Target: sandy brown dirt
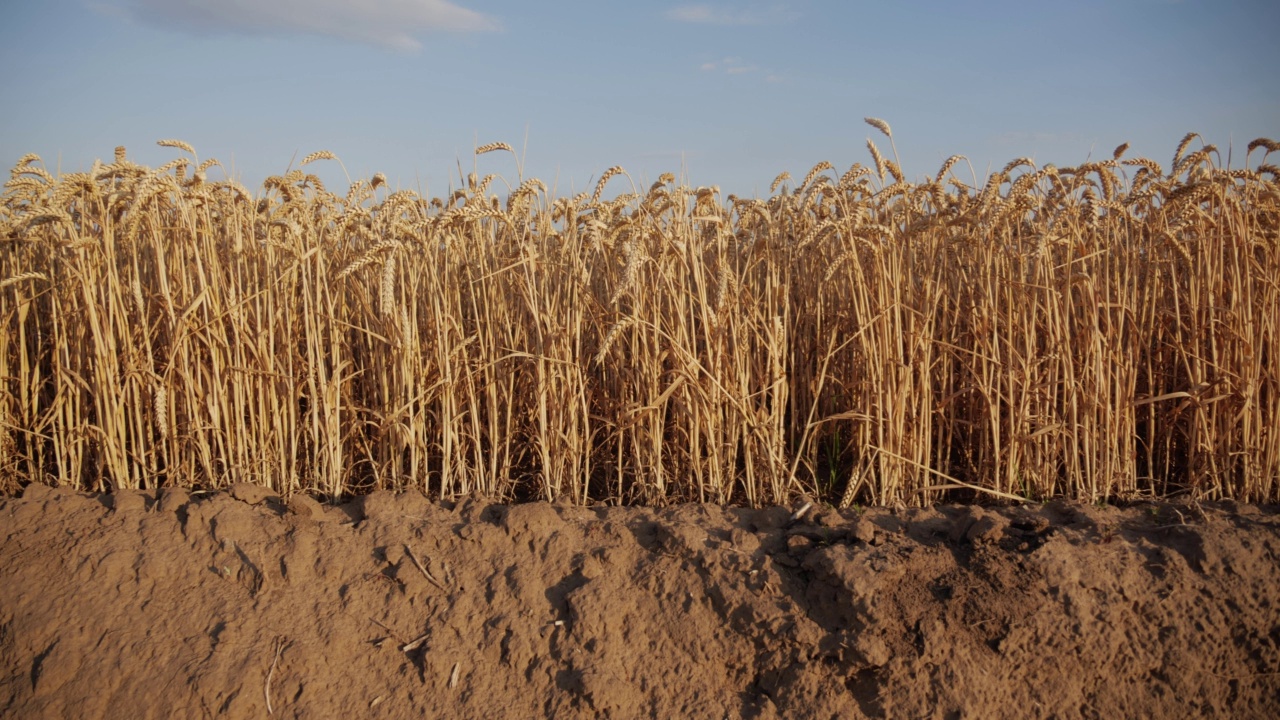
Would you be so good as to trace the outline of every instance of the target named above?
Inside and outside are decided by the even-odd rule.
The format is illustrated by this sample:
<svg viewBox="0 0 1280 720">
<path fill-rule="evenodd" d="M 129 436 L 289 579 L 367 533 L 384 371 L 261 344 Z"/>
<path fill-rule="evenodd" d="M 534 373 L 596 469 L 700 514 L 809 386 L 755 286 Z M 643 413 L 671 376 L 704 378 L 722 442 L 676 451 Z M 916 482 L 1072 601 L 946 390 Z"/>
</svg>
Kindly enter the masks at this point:
<svg viewBox="0 0 1280 720">
<path fill-rule="evenodd" d="M 785 508 L 754 510 L 699 506 L 652 509 L 432 503 L 418 495 L 380 493 L 333 508 L 300 498 L 288 504 L 243 485 L 228 493 L 192 497 L 183 491 L 93 496 L 35 486 L 0 503 L 0 715 L 7 717 L 267 717 L 268 702 L 277 717 L 939 717 L 1274 717 L 1280 714 L 1280 515 L 1276 507 L 1155 505 L 1123 509 L 1057 504 L 996 510 L 973 507 L 809 513 L 796 523 Z"/>
</svg>

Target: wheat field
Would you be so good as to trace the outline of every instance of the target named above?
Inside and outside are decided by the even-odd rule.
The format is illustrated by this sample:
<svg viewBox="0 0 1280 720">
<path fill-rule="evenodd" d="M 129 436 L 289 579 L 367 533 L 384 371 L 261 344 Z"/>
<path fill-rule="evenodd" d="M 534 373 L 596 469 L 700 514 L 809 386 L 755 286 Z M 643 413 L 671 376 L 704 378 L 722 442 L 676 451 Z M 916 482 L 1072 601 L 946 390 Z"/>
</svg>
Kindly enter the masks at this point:
<svg viewBox="0 0 1280 720">
<path fill-rule="evenodd" d="M 840 171 L 823 161 L 797 181 L 784 172 L 762 200 L 725 196 L 715 187 L 683 187 L 668 173 L 646 188 L 615 166 L 602 174 L 593 192 L 555 198 L 540 180 L 523 177 L 514 150 L 503 142 L 476 148 L 475 168 L 447 198 L 391 190 L 380 174 L 333 193 L 309 170 L 338 158 L 322 150 L 253 193 L 232 180 L 210 180 L 218 165 L 179 140 L 160 141 L 177 156 L 157 169 L 136 165 L 118 147 L 114 161 L 55 177 L 31 154 L 14 167 L 0 203 L 0 493 L 43 482 L 93 491 L 174 486 L 215 489 L 239 482 L 333 498 L 384 488 L 418 488 L 433 497 L 659 504 L 689 501 L 762 505 L 806 499 L 833 504 L 918 505 L 945 500 L 1014 501 L 1063 497 L 1094 502 L 1167 497 L 1280 501 L 1280 170 L 1266 162 L 1280 143 L 1255 139 L 1237 169 L 1194 132 L 1178 145 L 1167 167 L 1117 148 L 1112 158 L 1063 169 L 1021 158 L 978 180 L 958 155 L 918 183 L 903 177 L 889 124 L 870 117 L 869 162 Z"/>
</svg>

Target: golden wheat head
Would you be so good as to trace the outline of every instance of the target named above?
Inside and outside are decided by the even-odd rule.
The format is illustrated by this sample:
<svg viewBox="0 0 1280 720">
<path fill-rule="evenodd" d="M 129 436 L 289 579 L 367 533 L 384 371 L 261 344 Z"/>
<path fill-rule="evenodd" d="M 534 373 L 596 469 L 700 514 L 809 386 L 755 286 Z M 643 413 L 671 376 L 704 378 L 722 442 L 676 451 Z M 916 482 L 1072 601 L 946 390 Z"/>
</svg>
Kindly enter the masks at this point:
<svg viewBox="0 0 1280 720">
<path fill-rule="evenodd" d="M 892 132 L 888 123 L 881 119 L 873 117 L 867 117 L 863 119 L 867 124 L 875 128 L 884 134 L 888 138 L 892 141 Z"/>
<path fill-rule="evenodd" d="M 508 143 L 502 142 L 493 142 L 481 146 L 475 149 L 475 155 L 481 155 L 500 150 L 505 150 L 513 155 L 515 154 L 513 149 Z"/>
<path fill-rule="evenodd" d="M 180 149 L 194 156 L 196 155 L 194 148 L 189 144 L 183 141 L 175 139 L 165 139 L 157 141 L 156 145 L 163 147 L 170 147 Z"/>
<path fill-rule="evenodd" d="M 336 160 L 337 158 L 333 153 L 327 150 L 320 150 L 311 153 L 303 158 L 299 166 L 305 166 L 312 162 L 320 160 Z"/>
</svg>

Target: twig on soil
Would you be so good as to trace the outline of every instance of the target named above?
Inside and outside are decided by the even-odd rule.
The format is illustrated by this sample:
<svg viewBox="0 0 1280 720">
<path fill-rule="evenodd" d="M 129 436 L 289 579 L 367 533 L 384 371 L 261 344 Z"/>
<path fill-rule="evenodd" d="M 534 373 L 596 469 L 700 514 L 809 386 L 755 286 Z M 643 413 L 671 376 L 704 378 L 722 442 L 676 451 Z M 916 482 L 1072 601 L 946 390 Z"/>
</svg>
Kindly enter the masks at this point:
<svg viewBox="0 0 1280 720">
<path fill-rule="evenodd" d="M 806 502 L 803 506 L 796 511 L 791 517 L 791 521 L 794 522 L 800 520 L 813 506 L 813 502 Z"/>
<path fill-rule="evenodd" d="M 402 637 L 394 630 L 385 624 L 370 616 L 369 620 L 385 630 L 399 642 L 403 642 Z"/>
<path fill-rule="evenodd" d="M 275 647 L 274 658 L 269 670 L 265 683 L 264 692 L 267 710 L 269 715 L 273 714 L 271 698 L 271 687 L 273 676 L 282 653 L 287 645 L 283 638 L 279 637 L 275 641 Z"/>
<path fill-rule="evenodd" d="M 402 646 L 402 652 L 411 652 L 419 647 L 426 642 L 426 640 L 431 636 L 429 631 L 414 640 Z"/>
<path fill-rule="evenodd" d="M 459 677 L 460 667 L 460 663 L 456 662 L 453 666 L 447 688 L 452 689 L 456 688 Z"/>
<path fill-rule="evenodd" d="M 411 560 L 414 564 L 430 582 L 442 590 L 446 590 L 443 584 L 438 581 L 418 558 L 409 545 L 405 544 L 405 549 Z"/>
</svg>

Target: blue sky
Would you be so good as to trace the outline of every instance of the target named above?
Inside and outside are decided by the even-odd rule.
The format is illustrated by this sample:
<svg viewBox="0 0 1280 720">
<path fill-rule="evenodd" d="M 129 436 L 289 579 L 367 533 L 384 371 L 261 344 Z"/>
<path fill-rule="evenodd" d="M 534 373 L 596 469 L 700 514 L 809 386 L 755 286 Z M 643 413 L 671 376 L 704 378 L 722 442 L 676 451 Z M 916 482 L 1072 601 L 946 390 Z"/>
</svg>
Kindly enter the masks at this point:
<svg viewBox="0 0 1280 720">
<path fill-rule="evenodd" d="M 821 159 L 842 171 L 855 161 L 868 163 L 868 136 L 888 155 L 888 144 L 861 118 L 875 116 L 890 122 L 905 171 L 912 179 L 934 173 L 947 155 L 966 154 L 980 177 L 1018 155 L 1066 166 L 1109 154 L 1122 142 L 1166 165 L 1181 135 L 1193 129 L 1224 150 L 1260 136 L 1280 138 L 1280 4 L 1272 0 L 1082 0 L 838 2 L 538 2 L 497 0 L 47 0 L 0 3 L 0 60 L 3 64 L 0 163 L 9 168 L 24 152 L 39 152 L 51 170 L 82 171 L 123 143 L 134 160 L 157 166 L 178 152 L 153 145 L 158 139 L 185 139 L 252 189 L 313 150 L 333 150 L 353 178 L 384 171 L 392 185 L 440 195 L 471 165 L 474 145 L 506 140 L 525 154 L 525 175 L 540 177 L 561 194 L 590 187 L 604 169 L 621 164 L 639 185 L 671 170 L 696 185 L 718 184 L 726 193 L 766 195 L 772 178 L 784 169 L 799 177 Z M 516 181 L 515 162 L 501 153 L 480 157 L 480 169 Z M 347 179 L 336 165 L 327 162 L 320 177 L 340 191 Z"/>
</svg>

